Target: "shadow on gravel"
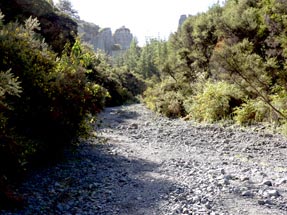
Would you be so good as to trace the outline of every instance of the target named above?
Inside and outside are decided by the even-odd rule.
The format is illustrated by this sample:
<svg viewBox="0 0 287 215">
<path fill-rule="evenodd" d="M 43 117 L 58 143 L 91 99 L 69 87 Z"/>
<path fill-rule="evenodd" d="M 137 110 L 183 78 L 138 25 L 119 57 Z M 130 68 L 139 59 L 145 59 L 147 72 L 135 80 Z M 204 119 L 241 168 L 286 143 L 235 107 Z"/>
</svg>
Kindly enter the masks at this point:
<svg viewBox="0 0 287 215">
<path fill-rule="evenodd" d="M 124 124 L 127 121 L 131 119 L 137 119 L 139 115 L 139 114 L 133 111 L 125 110 L 123 110 L 122 106 L 118 106 L 120 107 L 115 107 L 107 108 L 102 112 L 100 114 L 102 120 L 99 122 L 97 122 L 97 127 L 101 128 L 112 127 L 116 127 L 120 125 L 120 124 Z"/>
<path fill-rule="evenodd" d="M 160 177 L 153 175 L 158 167 L 155 163 L 151 163 L 144 160 L 123 157 L 111 153 L 108 145 L 94 145 L 84 144 L 78 153 L 68 153 L 67 161 L 63 162 L 57 166 L 49 168 L 33 174 L 30 178 L 19 190 L 20 194 L 27 200 L 27 206 L 23 211 L 7 212 L 0 212 L 0 214 L 100 214 L 161 214 L 158 207 L 163 196 L 168 194 L 177 188 L 175 185 L 168 181 L 160 179 Z"/>
</svg>

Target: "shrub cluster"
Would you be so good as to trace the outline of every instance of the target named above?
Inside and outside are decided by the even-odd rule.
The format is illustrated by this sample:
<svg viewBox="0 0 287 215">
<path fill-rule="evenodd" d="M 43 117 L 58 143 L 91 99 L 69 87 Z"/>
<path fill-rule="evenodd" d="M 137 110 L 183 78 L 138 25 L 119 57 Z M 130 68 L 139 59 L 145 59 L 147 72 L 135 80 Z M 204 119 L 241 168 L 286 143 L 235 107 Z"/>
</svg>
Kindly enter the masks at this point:
<svg viewBox="0 0 287 215">
<path fill-rule="evenodd" d="M 170 80 L 168 81 L 157 84 L 152 87 L 150 87 L 145 91 L 143 96 L 143 100 L 149 108 L 166 116 L 174 118 L 175 117 L 182 117 L 186 115 L 186 112 L 183 105 L 185 98 L 175 82 Z"/>
<path fill-rule="evenodd" d="M 107 97 L 108 93 L 105 89 L 94 82 L 90 82 L 86 75 L 86 70 L 80 64 L 73 63 L 72 52 L 69 57 L 57 58 L 57 54 L 50 50 L 48 46 L 34 31 L 40 28 L 37 19 L 28 18 L 23 26 L 17 23 L 10 23 L 6 25 L 1 24 L 0 35 L 0 54 L 4 59 L 0 62 L 0 70 L 9 72 L 1 72 L 1 78 L 1 107 L 0 112 L 1 130 L 0 139 L 2 152 L 5 154 L 14 154 L 10 158 L 15 157 L 20 166 L 27 162 L 37 153 L 39 156 L 39 152 L 43 155 L 51 156 L 51 153 L 55 153 L 73 140 L 81 133 L 85 123 L 86 117 L 90 113 L 94 114 L 103 108 L 105 98 Z M 4 164 L 6 169 L 14 169 L 8 167 L 12 162 L 1 162 L 2 170 L 1 174 L 8 174 L 3 169 Z M 4 159 L 3 155 L 0 159 Z"/>
<path fill-rule="evenodd" d="M 11 22 L 3 25 L 4 14 L 0 13 L 0 55 L 3 59 L 0 63 L 0 194 L 4 187 L 5 181 L 17 178 L 21 172 L 31 166 L 53 161 L 61 154 L 65 146 L 77 141 L 78 137 L 88 135 L 96 114 L 103 109 L 105 105 L 119 105 L 132 100 L 145 88 L 144 82 L 128 71 L 118 68 L 113 68 L 109 58 L 103 53 L 96 53 L 86 45 L 83 45 L 77 37 L 74 44 L 67 44 L 62 53 L 55 53 L 39 34 L 40 24 L 37 19 L 29 18 L 23 23 Z M 0 196 L 0 208 L 1 204 L 2 196 Z"/>
<path fill-rule="evenodd" d="M 226 0 L 223 4 L 214 4 L 207 12 L 188 17 L 174 34 L 170 36 L 168 41 L 154 41 L 142 49 L 150 53 L 146 58 L 141 58 L 145 52 L 139 52 L 137 59 L 144 59 L 147 63 L 146 70 L 151 73 L 148 77 L 157 77 L 156 82 L 146 91 L 144 99 L 148 106 L 155 110 L 168 116 L 182 116 L 182 114 L 171 114 L 169 109 L 180 110 L 179 113 L 187 113 L 189 118 L 200 121 L 214 122 L 219 120 L 230 119 L 239 124 L 247 124 L 260 122 L 274 123 L 278 126 L 282 125 L 282 131 L 286 130 L 287 110 L 287 77 L 286 73 L 287 41 L 286 31 L 287 15 L 286 2 L 277 0 L 267 1 Z M 177 87 L 169 90 L 163 90 L 172 79 Z M 182 105 L 184 108 L 173 108 Z M 131 58 L 129 62 L 135 62 Z M 140 71 L 144 71 L 142 67 Z"/>
<path fill-rule="evenodd" d="M 200 121 L 212 122 L 230 118 L 230 115 L 233 113 L 234 109 L 242 103 L 242 99 L 244 95 L 240 89 L 234 85 L 223 82 L 206 82 L 202 85 L 199 85 L 197 92 L 192 98 L 185 103 L 185 107 L 186 107 L 189 114 L 192 119 Z"/>
<path fill-rule="evenodd" d="M 0 55 L 3 59 L 0 63 L 0 96 L 0 170 L 1 177 L 10 177 L 19 170 L 27 168 L 29 165 L 38 163 L 42 160 L 53 160 L 62 150 L 66 145 L 70 144 L 80 136 L 88 134 L 90 119 L 103 109 L 106 104 L 118 105 L 134 98 L 140 87 L 144 88 L 144 83 L 131 74 L 112 67 L 107 56 L 101 53 L 97 53 L 85 46 L 78 40 L 72 45 L 67 44 L 66 49 L 60 54 L 53 52 L 50 48 L 35 31 L 40 29 L 37 19 L 30 18 L 22 24 L 12 22 L 4 25 L 2 21 L 4 17 L 1 13 L 0 26 Z"/>
</svg>

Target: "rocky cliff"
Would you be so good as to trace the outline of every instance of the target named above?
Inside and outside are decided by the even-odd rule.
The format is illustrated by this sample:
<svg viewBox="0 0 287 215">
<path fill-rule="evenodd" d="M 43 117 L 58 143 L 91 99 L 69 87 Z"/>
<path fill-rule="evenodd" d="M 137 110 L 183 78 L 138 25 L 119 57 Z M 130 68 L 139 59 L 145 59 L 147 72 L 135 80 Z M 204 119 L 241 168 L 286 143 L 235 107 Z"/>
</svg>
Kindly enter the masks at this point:
<svg viewBox="0 0 287 215">
<path fill-rule="evenodd" d="M 91 23 L 80 20 L 78 20 L 78 33 L 84 42 L 91 44 L 96 44 L 96 39 L 99 34 L 100 28 L 98 25 Z"/>
<path fill-rule="evenodd" d="M 187 15 L 181 15 L 179 20 L 178 27 L 179 29 L 181 27 L 184 22 L 187 18 Z"/>
<path fill-rule="evenodd" d="M 95 42 L 94 46 L 96 50 L 98 49 L 102 50 L 107 53 L 111 55 L 112 47 L 114 43 L 112 32 L 110 28 L 105 28 L 100 30 L 98 36 L 96 38 L 96 44 Z"/>
<path fill-rule="evenodd" d="M 88 43 L 92 45 L 93 46 L 95 50 L 101 50 L 105 52 L 110 55 L 116 55 L 128 49 L 133 38 L 133 36 L 128 28 L 124 27 L 124 26 L 116 30 L 114 34 L 113 34 L 111 29 L 109 28 L 105 28 L 101 29 L 99 26 L 92 23 L 90 23 L 80 20 L 82 21 L 78 21 L 78 31 L 83 41 Z"/>
<path fill-rule="evenodd" d="M 133 35 L 131 33 L 129 29 L 124 26 L 116 30 L 113 36 L 114 42 L 115 44 L 119 44 L 120 45 L 122 50 L 125 50 L 129 48 L 132 40 L 133 39 Z"/>
<path fill-rule="evenodd" d="M 5 16 L 5 22 L 14 21 L 19 20 L 17 21 L 22 22 L 31 16 L 33 17 L 37 17 L 40 23 L 41 29 L 39 33 L 44 37 L 46 41 L 56 52 L 61 53 L 64 47 L 67 42 L 73 44 L 75 40 L 74 37 L 77 33 L 77 23 L 70 18 L 64 15 L 60 14 L 60 12 L 55 11 L 52 5 L 45 0 L 2 0 L 0 3 L 0 9 Z"/>
</svg>

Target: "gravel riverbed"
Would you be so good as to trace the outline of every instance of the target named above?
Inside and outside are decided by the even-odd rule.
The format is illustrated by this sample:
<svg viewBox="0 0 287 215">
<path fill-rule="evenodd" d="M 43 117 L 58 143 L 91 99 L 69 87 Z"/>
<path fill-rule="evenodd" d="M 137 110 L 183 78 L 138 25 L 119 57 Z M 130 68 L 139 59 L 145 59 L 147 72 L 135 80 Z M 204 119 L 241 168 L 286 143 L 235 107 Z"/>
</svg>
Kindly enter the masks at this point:
<svg viewBox="0 0 287 215">
<path fill-rule="evenodd" d="M 20 211 L 1 211 L 0 214 L 50 214 L 83 215 L 103 214 L 138 215 L 204 214 L 214 215 L 245 214 L 263 215 L 267 214 L 278 215 L 287 214 L 287 141 L 284 137 L 259 131 L 255 132 L 247 131 L 237 128 L 226 128 L 216 125 L 198 125 L 192 122 L 186 122 L 180 119 L 168 119 L 157 115 L 140 104 L 108 108 L 98 116 L 101 123 L 95 127 L 98 136 L 82 143 L 78 148 L 68 151 L 65 160 L 55 166 L 34 172 L 18 189 L 18 193 L 22 195 L 27 202 L 27 207 Z"/>
</svg>

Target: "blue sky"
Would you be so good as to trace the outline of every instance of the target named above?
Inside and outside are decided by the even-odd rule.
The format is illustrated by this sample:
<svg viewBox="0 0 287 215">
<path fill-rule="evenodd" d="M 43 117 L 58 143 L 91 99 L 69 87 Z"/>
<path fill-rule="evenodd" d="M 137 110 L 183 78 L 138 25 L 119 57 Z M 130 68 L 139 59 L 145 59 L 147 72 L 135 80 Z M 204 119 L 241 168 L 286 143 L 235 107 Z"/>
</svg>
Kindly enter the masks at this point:
<svg viewBox="0 0 287 215">
<path fill-rule="evenodd" d="M 168 39 L 168 36 L 177 29 L 179 19 L 181 14 L 189 14 L 193 15 L 207 10 L 212 5 L 218 2 L 218 0 L 70 0 L 73 5 L 74 9 L 76 9 L 83 20 L 94 23 L 103 28 L 109 27 L 114 31 L 122 26 L 125 26 L 130 29 L 133 35 L 137 37 L 140 44 L 144 44 L 147 37 L 159 37 L 162 39 Z M 57 3 L 57 0 L 53 1 Z"/>
</svg>

